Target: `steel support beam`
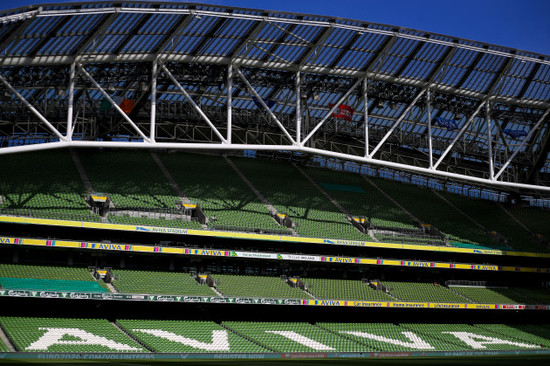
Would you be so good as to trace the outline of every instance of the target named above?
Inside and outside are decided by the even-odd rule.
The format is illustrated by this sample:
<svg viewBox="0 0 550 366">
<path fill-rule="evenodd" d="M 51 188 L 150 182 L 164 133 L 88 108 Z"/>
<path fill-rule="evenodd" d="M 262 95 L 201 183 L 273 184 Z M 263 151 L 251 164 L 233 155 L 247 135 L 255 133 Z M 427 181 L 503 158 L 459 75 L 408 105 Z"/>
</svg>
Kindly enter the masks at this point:
<svg viewBox="0 0 550 366">
<path fill-rule="evenodd" d="M 366 76 L 363 81 L 363 87 L 364 109 L 364 131 L 365 147 L 365 151 L 364 155 L 365 157 L 369 157 L 370 155 L 369 150 L 370 152 L 369 143 L 369 126 L 368 122 L 369 118 L 368 103 L 368 80 Z"/>
<path fill-rule="evenodd" d="M 371 159 L 372 158 L 398 126 L 416 103 L 422 96 L 427 90 L 427 88 L 423 88 L 417 95 L 411 103 L 410 103 L 390 129 L 379 142 L 375 148 L 373 150 L 370 155 Z"/>
<path fill-rule="evenodd" d="M 67 140 L 71 141 L 73 132 L 74 98 L 75 71 L 75 65 L 73 62 L 70 67 L 69 87 L 68 92 L 68 102 L 66 136 Z"/>
<path fill-rule="evenodd" d="M 337 102 L 329 111 L 325 116 L 315 127 L 304 139 L 301 144 L 301 146 L 305 146 L 304 145 L 317 131 L 325 122 L 335 111 L 340 105 L 353 91 L 363 79 L 364 78 L 359 78 L 352 86 Z"/>
<path fill-rule="evenodd" d="M 233 65 L 229 63 L 228 67 L 227 82 L 227 135 L 226 139 L 229 144 L 233 143 L 232 142 L 232 104 L 233 82 Z"/>
<path fill-rule="evenodd" d="M 12 86 L 1 74 L 0 76 L 0 80 L 23 104 L 42 122 L 62 141 L 67 141 L 66 137 L 61 134 L 38 110 L 30 103 L 14 88 Z"/>
<path fill-rule="evenodd" d="M 58 142 L 10 147 L 0 149 L 0 155 L 28 151 L 37 151 L 49 149 L 66 147 L 83 148 L 101 147 L 112 148 L 126 148 L 165 149 L 218 150 L 246 150 L 251 149 L 265 151 L 275 151 L 284 150 L 301 152 L 314 155 L 318 155 L 376 165 L 423 174 L 430 176 L 443 177 L 495 187 L 501 187 L 517 189 L 523 189 L 546 192 L 550 192 L 550 187 L 500 181 L 481 178 L 442 171 L 383 160 L 366 158 L 361 156 L 299 146 L 279 145 L 220 144 L 202 143 L 177 143 L 157 142 L 153 144 L 149 143 L 141 142 L 103 141 L 79 141 Z"/>
<path fill-rule="evenodd" d="M 545 112 L 539 120 L 520 144 L 508 159 L 497 173 L 495 174 L 494 178 L 496 181 L 520 151 L 523 146 L 531 139 L 533 135 L 544 121 L 550 112 L 550 108 L 545 111 Z"/>
<path fill-rule="evenodd" d="M 493 164 L 492 147 L 492 126 L 490 112 L 490 103 L 486 103 L 486 112 L 485 116 L 487 127 L 487 133 L 488 151 L 489 173 L 489 178 L 490 180 L 494 180 L 494 168 Z"/>
<path fill-rule="evenodd" d="M 488 102 L 484 101 L 479 104 L 479 105 L 466 122 L 459 132 L 455 137 L 451 143 L 437 161 L 434 165 L 433 167 L 434 171 L 440 164 L 450 151 L 458 140 L 464 133 L 475 117 L 481 109 L 481 108 Z"/>
<path fill-rule="evenodd" d="M 259 95 L 246 78 L 239 69 L 235 67 L 235 70 L 239 77 L 243 80 L 249 91 L 251 93 L 256 97 L 258 101 L 271 117 L 276 123 L 285 135 L 288 138 L 292 145 L 297 145 L 296 141 L 292 137 L 286 129 L 263 100 L 263 98 Z"/>
<path fill-rule="evenodd" d="M 427 103 L 428 125 L 428 139 L 429 161 L 429 167 L 430 169 L 434 169 L 433 164 L 433 157 L 432 136 L 432 128 L 431 107 L 431 93 L 429 89 L 427 91 Z"/>
<path fill-rule="evenodd" d="M 195 102 L 187 92 L 166 67 L 164 64 L 161 64 L 161 67 L 164 72 L 170 79 L 174 84 L 182 93 L 186 98 L 192 106 L 202 118 L 212 129 L 215 134 L 220 139 L 222 143 L 226 144 L 227 140 L 223 137 L 219 131 L 202 110 Z"/>
<path fill-rule="evenodd" d="M 299 70 L 297 73 L 296 71 L 296 81 L 295 79 L 296 87 L 295 95 L 296 103 L 296 139 L 295 139 L 298 144 L 301 144 L 301 123 L 302 119 L 301 100 L 301 74 Z"/>
<path fill-rule="evenodd" d="M 80 72 L 88 79 L 92 82 L 92 83 L 111 104 L 117 111 L 134 129 L 143 139 L 146 142 L 151 142 L 150 140 L 129 117 L 117 104 L 111 97 L 95 80 L 81 64 L 77 64 Z"/>
<path fill-rule="evenodd" d="M 242 57 L 200 56 L 195 57 L 173 53 L 162 53 L 158 54 L 152 53 L 121 54 L 117 57 L 110 54 L 81 55 L 87 57 L 95 63 L 128 62 L 153 62 L 158 55 L 163 62 L 198 63 L 216 63 L 220 65 L 227 65 L 231 63 L 244 67 L 275 69 L 294 72 L 300 70 L 295 64 L 289 64 L 286 60 L 282 63 L 272 61 L 264 62 L 253 59 L 247 59 Z M 514 104 L 520 107 L 524 107 L 545 109 L 550 107 L 550 102 L 541 100 L 522 99 L 517 97 L 501 95 L 497 96 L 489 96 L 483 92 L 461 89 L 453 86 L 442 84 L 434 84 L 421 80 L 405 77 L 397 77 L 376 72 L 368 71 L 366 74 L 369 80 L 377 80 L 397 83 L 418 88 L 430 87 L 434 92 L 449 93 L 480 100 L 485 100 L 489 97 L 491 101 L 509 104 Z M 34 58 L 19 56 L 10 57 L 2 62 L 2 66 L 55 65 L 68 65 L 76 60 L 73 55 L 62 55 L 54 57 L 38 55 Z M 358 78 L 362 78 L 366 75 L 363 70 L 345 69 L 329 69 L 323 66 L 308 66 L 306 72 L 311 73 Z"/>
<path fill-rule="evenodd" d="M 67 147 L 82 148 L 101 147 L 114 148 L 179 149 L 183 150 L 187 149 L 198 150 L 246 150 L 251 149 L 265 151 L 273 151 L 284 150 L 301 152 L 309 154 L 318 155 L 382 166 L 433 176 L 450 178 L 462 181 L 485 185 L 495 187 L 500 187 L 518 189 L 526 189 L 534 191 L 550 192 L 550 187 L 500 181 L 453 173 L 388 161 L 318 149 L 298 146 L 282 145 L 221 144 L 201 143 L 172 143 L 158 142 L 154 143 L 136 142 L 106 141 L 67 141 L 0 148 L 0 155 L 15 153 L 46 150 L 50 149 Z"/>
<path fill-rule="evenodd" d="M 157 90 L 158 64 L 157 59 L 152 63 L 152 69 L 151 90 L 150 92 L 151 96 L 150 119 L 150 138 L 151 142 L 155 142 L 156 136 L 156 112 Z"/>
</svg>

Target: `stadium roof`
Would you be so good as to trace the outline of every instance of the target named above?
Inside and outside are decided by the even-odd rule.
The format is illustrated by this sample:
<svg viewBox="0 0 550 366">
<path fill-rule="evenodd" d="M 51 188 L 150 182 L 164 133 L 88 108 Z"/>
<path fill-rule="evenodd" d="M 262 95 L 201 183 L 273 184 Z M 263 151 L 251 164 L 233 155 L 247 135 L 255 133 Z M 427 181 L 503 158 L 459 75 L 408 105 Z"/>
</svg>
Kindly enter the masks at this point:
<svg viewBox="0 0 550 366">
<path fill-rule="evenodd" d="M 257 127 L 242 124 L 241 111 L 261 110 L 265 106 L 258 98 L 275 102 L 266 119 L 282 133 L 277 145 L 302 150 L 321 146 L 329 152 L 355 155 L 376 164 L 385 161 L 406 165 L 422 173 L 440 175 L 442 171 L 480 178 L 489 184 L 499 182 L 547 184 L 544 175 L 550 175 L 548 114 L 550 110 L 550 56 L 448 36 L 409 29 L 334 17 L 187 3 L 129 2 L 93 2 L 34 5 L 0 13 L 0 73 L 5 88 L 22 96 L 0 98 L 6 112 L 0 118 L 11 130 L 4 129 L 4 148 L 10 148 L 16 135 L 13 126 L 18 125 L 25 136 L 25 145 L 39 142 L 40 134 L 32 136 L 12 108 L 14 102 L 30 101 L 49 124 L 47 130 L 56 135 L 41 142 L 70 141 L 74 138 L 38 101 L 50 98 L 68 104 L 68 98 L 59 91 L 59 82 L 66 82 L 72 64 L 77 70 L 75 113 L 79 107 L 79 98 L 88 98 L 88 103 L 100 103 L 105 96 L 99 89 L 99 85 L 120 97 L 136 100 L 136 110 L 119 120 L 126 129 L 111 139 L 118 139 L 149 128 L 147 113 L 151 111 L 150 66 L 143 73 L 148 78 L 139 78 L 144 87 L 128 79 L 115 81 L 101 74 L 115 71 L 125 75 L 120 64 L 136 68 L 136 64 L 158 65 L 162 72 L 154 74 L 173 82 L 158 89 L 158 102 L 173 103 L 188 102 L 184 89 L 210 119 L 209 128 L 229 129 L 223 115 L 223 124 L 211 115 L 227 103 L 227 80 L 220 79 L 213 66 L 235 66 L 235 89 L 232 104 L 235 121 L 244 131 Z M 331 104 L 348 104 L 355 112 L 350 119 L 335 119 L 329 131 Z M 135 136 L 142 140 L 184 141 L 150 131 Z M 309 125 L 299 127 L 289 122 L 297 111 Z M 77 139 L 105 141 L 104 136 L 83 134 Z M 365 139 L 369 139 L 370 148 L 353 154 Z M 159 107 L 158 123 L 169 119 Z M 332 136 L 319 142 L 318 133 Z M 230 142 L 216 132 L 217 141 Z M 181 85 L 174 83 L 167 68 Z M 37 91 L 50 87 L 52 93 Z M 45 121 L 33 112 L 35 120 Z M 43 80 L 24 80 L 37 76 Z M 368 132 L 363 124 L 368 117 Z M 297 79 L 302 89 L 296 90 Z M 308 140 L 314 145 L 301 143 Z"/>
</svg>

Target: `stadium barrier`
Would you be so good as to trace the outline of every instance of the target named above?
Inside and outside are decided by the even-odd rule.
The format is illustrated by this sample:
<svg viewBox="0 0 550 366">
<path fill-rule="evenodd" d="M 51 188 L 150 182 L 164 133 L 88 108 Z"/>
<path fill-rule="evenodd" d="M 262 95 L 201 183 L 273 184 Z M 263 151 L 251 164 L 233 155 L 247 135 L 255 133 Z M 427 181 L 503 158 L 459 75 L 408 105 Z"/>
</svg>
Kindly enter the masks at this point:
<svg viewBox="0 0 550 366">
<path fill-rule="evenodd" d="M 46 291 L 13 290 L 0 289 L 0 297 L 73 299 L 82 300 L 103 300 L 126 301 L 164 302 L 200 303 L 223 304 L 246 304 L 269 305 L 314 306 L 332 307 L 393 308 L 466 309 L 505 310 L 550 310 L 550 305 L 500 304 L 444 303 L 410 302 L 357 301 L 353 300 L 315 300 L 264 298 L 240 297 L 187 296 L 183 295 L 128 294 L 120 293 L 103 293 Z"/>
<path fill-rule="evenodd" d="M 201 236 L 212 237 L 270 241 L 301 243 L 323 244 L 394 249 L 429 251 L 474 254 L 508 256 L 538 257 L 543 258 L 550 258 L 550 253 L 521 252 L 483 249 L 420 245 L 371 242 L 352 240 L 300 237 L 279 235 L 209 230 L 200 230 L 160 227 L 117 224 L 90 222 L 43 219 L 0 215 L 0 222 L 41 225 L 72 227 L 139 232 L 159 233 L 168 234 Z"/>
<path fill-rule="evenodd" d="M 365 265 L 394 266 L 404 267 L 471 270 L 490 271 L 545 273 L 550 273 L 550 268 L 505 266 L 482 264 L 453 263 L 370 258 L 310 255 L 306 255 L 275 253 L 201 249 L 193 249 L 181 247 L 152 246 L 109 243 L 79 242 L 73 241 L 4 237 L 0 237 L 0 244 L 72 248 L 91 250 L 103 250 L 116 251 L 171 254 L 178 255 L 198 256 L 231 257 L 267 260 L 342 263 Z"/>
</svg>

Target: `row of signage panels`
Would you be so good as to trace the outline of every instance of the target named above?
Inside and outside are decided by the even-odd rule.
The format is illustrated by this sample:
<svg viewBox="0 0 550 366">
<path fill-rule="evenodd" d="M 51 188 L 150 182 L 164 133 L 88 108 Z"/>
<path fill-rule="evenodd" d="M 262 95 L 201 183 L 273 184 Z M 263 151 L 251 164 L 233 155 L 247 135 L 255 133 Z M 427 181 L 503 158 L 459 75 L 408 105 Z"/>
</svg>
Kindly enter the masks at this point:
<svg viewBox="0 0 550 366">
<path fill-rule="evenodd" d="M 143 226 L 90 222 L 44 219 L 0 215 L 0 222 L 73 227 L 139 232 L 157 233 L 181 235 L 186 235 L 257 240 L 264 240 L 286 242 L 306 243 L 370 247 L 377 248 L 429 251 L 491 255 L 499 255 L 550 258 L 550 253 L 519 252 L 490 249 L 461 248 L 453 247 L 387 243 L 334 239 L 302 237 L 225 231 L 205 230 L 194 230 L 190 229 Z"/>
<path fill-rule="evenodd" d="M 199 249 L 176 247 L 118 244 L 38 239 L 8 237 L 0 237 L 0 244 L 51 247 L 74 248 L 89 250 L 99 250 L 118 251 L 195 256 L 228 257 L 267 260 L 273 260 L 340 263 L 366 265 L 395 266 L 440 269 L 451 269 L 493 271 L 542 273 L 550 273 L 550 268 L 523 267 L 482 264 L 455 263 L 388 259 L 333 256 L 307 255 L 278 253 L 223 250 Z"/>
<path fill-rule="evenodd" d="M 396 358 L 425 357 L 474 357 L 497 356 L 517 356 L 550 355 L 550 351 L 542 349 L 540 350 L 467 351 L 455 351 L 377 352 L 323 352 L 301 353 L 183 353 L 72 353 L 13 352 L 0 353 L 0 359 L 7 360 L 22 360 L 26 359 L 45 360 L 130 360 L 136 361 L 151 360 L 174 360 L 197 359 L 225 360 L 236 359 L 332 359 L 343 358 L 347 359 L 354 358 Z"/>
<path fill-rule="evenodd" d="M 275 305 L 338 307 L 389 308 L 464 309 L 509 310 L 550 310 L 550 305 L 503 304 L 436 303 L 418 302 L 394 302 L 372 301 L 342 300 L 331 300 L 264 298 L 238 297 L 222 297 L 200 296 L 141 294 L 105 293 L 75 292 L 45 291 L 6 289 L 0 289 L 0 296 L 7 297 L 32 298 L 48 298 L 82 300 L 104 300 L 160 302 L 202 303 Z"/>
</svg>

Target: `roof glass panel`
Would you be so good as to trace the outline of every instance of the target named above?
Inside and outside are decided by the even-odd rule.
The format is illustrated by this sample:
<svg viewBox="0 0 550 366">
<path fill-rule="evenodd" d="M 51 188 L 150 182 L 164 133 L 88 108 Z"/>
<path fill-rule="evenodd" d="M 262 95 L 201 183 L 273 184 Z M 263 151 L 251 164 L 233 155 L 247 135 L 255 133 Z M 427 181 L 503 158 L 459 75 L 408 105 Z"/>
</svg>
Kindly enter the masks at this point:
<svg viewBox="0 0 550 366">
<path fill-rule="evenodd" d="M 25 55 L 36 45 L 43 39 L 37 38 L 32 39 L 25 39 L 15 40 L 11 42 L 5 49 L 10 50 L 10 54 L 18 56 Z"/>
<path fill-rule="evenodd" d="M 141 27 L 139 31 L 144 34 L 162 34 L 172 27 L 176 21 L 181 18 L 181 15 L 173 14 L 152 14 Z"/>
<path fill-rule="evenodd" d="M 422 80 L 426 79 L 429 74 L 435 66 L 436 64 L 432 62 L 428 62 L 419 60 L 411 60 L 407 65 L 401 75 L 409 77 L 414 79 L 418 79 Z"/>
<path fill-rule="evenodd" d="M 142 19 L 144 15 L 142 14 L 124 13 L 120 13 L 116 15 L 116 19 L 107 29 L 105 33 L 110 34 L 123 34 L 128 31 L 134 28 L 138 21 Z"/>
<path fill-rule="evenodd" d="M 344 50 L 337 48 L 327 46 L 315 51 L 313 56 L 314 60 L 310 60 L 312 63 L 320 65 L 328 65 L 332 64 L 336 57 L 340 55 Z"/>
<path fill-rule="evenodd" d="M 250 28 L 259 23 L 256 21 L 248 20 L 232 19 L 230 22 L 216 32 L 217 36 L 229 36 L 237 38 L 242 37 L 250 30 Z"/>
<path fill-rule="evenodd" d="M 13 32 L 16 28 L 16 25 L 12 23 L 13 24 L 4 24 L 0 23 L 0 39 L 4 39 L 4 35 L 8 33 L 13 34 Z"/>
<path fill-rule="evenodd" d="M 199 53 L 205 54 L 212 55 L 225 55 L 238 43 L 239 39 L 231 39 L 215 38 L 207 44 Z"/>
<path fill-rule="evenodd" d="M 522 88 L 525 84 L 527 79 L 512 77 L 509 76 L 504 78 L 503 82 L 502 87 L 499 92 L 500 95 L 511 96 L 518 96 Z"/>
<path fill-rule="evenodd" d="M 59 22 L 64 22 L 68 19 L 65 17 L 44 17 L 42 18 L 37 18 L 33 21 L 30 24 L 25 30 L 22 34 L 26 37 L 38 36 L 47 34 L 50 30 L 52 28 Z"/>
<path fill-rule="evenodd" d="M 356 31 L 339 29 L 335 29 L 327 38 L 327 40 L 323 43 L 326 45 L 342 46 L 347 44 L 347 43 L 351 41 L 351 40 L 357 33 Z"/>
<path fill-rule="evenodd" d="M 524 98 L 544 101 L 548 101 L 550 98 L 550 84 L 548 83 L 536 82 L 532 82 L 527 89 Z"/>
<path fill-rule="evenodd" d="M 347 51 L 343 58 L 334 66 L 339 67 L 343 67 L 355 69 L 364 69 L 365 66 L 373 56 L 373 53 L 368 52 L 354 51 Z"/>
<path fill-rule="evenodd" d="M 128 43 L 122 47 L 122 52 L 145 52 L 154 50 L 160 41 L 164 37 L 161 35 L 137 35 L 133 36 Z"/>
<path fill-rule="evenodd" d="M 90 44 L 86 49 L 86 51 L 92 51 L 102 53 L 106 53 L 114 51 L 126 37 L 125 35 L 120 35 L 115 34 L 111 35 L 105 35 L 100 37 L 98 42 L 94 41 L 90 43 Z"/>
<path fill-rule="evenodd" d="M 270 23 L 265 23 L 265 25 L 258 33 L 255 38 L 258 42 L 265 41 L 274 40 L 279 38 L 286 34 L 282 29 L 285 29 L 293 27 L 289 24 L 285 24 L 277 23 L 272 24 Z M 275 24 L 278 26 L 276 28 Z"/>
<path fill-rule="evenodd" d="M 308 42 L 313 43 L 317 36 L 324 28 L 316 26 L 297 25 L 291 32 L 300 38 L 297 38 L 291 34 L 287 35 L 287 40 L 291 41 L 295 41 L 301 39 L 303 39 Z"/>
<path fill-rule="evenodd" d="M 184 54 L 189 52 L 196 47 L 196 45 L 200 42 L 202 38 L 198 36 L 183 36 L 173 39 L 166 45 L 165 50 L 171 50 L 175 53 L 182 53 Z"/>
<path fill-rule="evenodd" d="M 38 52 L 37 54 L 42 55 L 49 54 L 47 55 L 56 54 L 61 54 L 72 53 L 77 45 L 84 39 L 84 36 L 80 35 L 75 36 L 59 37 L 54 37 L 50 38 Z"/>
<path fill-rule="evenodd" d="M 280 58 L 292 63 L 298 60 L 304 51 L 310 49 L 306 47 L 294 46 L 278 46 L 276 56 L 280 57 Z M 276 60 L 278 58 L 272 56 L 271 58 L 272 60 Z"/>
<path fill-rule="evenodd" d="M 194 16 L 191 20 L 188 26 L 184 29 L 184 34 L 189 35 L 197 36 L 206 34 L 206 33 L 218 19 L 216 17 L 204 16 L 198 17 Z"/>
<path fill-rule="evenodd" d="M 68 19 L 58 31 L 56 35 L 74 35 L 78 34 L 81 35 L 90 32 L 98 21 L 107 15 L 97 14 L 94 15 L 78 16 L 68 17 Z"/>
</svg>

